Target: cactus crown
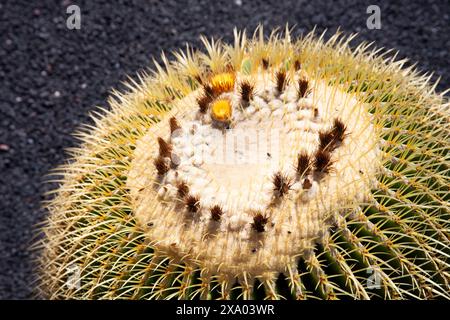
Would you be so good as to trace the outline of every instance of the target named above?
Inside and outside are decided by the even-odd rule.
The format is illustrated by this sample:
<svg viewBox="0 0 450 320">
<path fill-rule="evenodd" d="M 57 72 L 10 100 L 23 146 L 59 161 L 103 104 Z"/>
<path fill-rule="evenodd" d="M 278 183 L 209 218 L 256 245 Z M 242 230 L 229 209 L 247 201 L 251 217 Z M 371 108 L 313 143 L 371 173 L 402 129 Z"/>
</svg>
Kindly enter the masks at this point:
<svg viewBox="0 0 450 320">
<path fill-rule="evenodd" d="M 204 39 L 206 54 L 190 50 L 177 52 L 172 63 L 163 55 L 153 74 L 141 76 L 139 83 L 131 82 L 127 94 L 114 93 L 110 109 L 94 116 L 95 127 L 80 131 L 83 145 L 73 151 L 73 162 L 59 169 L 62 185 L 48 207 L 51 213 L 45 228 L 44 250 L 40 263 L 43 268 L 38 288 L 50 298 L 244 298 L 397 298 L 420 298 L 449 297 L 448 270 L 449 225 L 448 218 L 449 153 L 448 102 L 428 85 L 429 77 L 420 75 L 413 68 L 403 69 L 404 61 L 397 61 L 364 43 L 351 50 L 348 45 L 352 38 L 335 34 L 326 42 L 312 33 L 299 40 L 292 40 L 288 28 L 283 34 L 274 30 L 267 40 L 259 27 L 251 39 L 235 30 L 234 46 Z M 66 285 L 72 265 L 78 268 L 80 277 L 76 286 Z"/>
</svg>

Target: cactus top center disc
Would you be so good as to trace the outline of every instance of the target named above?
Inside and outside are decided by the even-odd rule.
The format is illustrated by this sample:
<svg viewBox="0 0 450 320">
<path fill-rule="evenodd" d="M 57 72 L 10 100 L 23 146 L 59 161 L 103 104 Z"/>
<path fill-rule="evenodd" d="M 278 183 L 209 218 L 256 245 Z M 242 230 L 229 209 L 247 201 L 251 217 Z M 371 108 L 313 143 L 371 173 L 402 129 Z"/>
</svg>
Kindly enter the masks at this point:
<svg viewBox="0 0 450 320">
<path fill-rule="evenodd" d="M 306 255 L 316 242 L 320 242 L 331 221 L 337 218 L 340 211 L 351 209 L 353 205 L 362 203 L 371 186 L 379 160 L 376 132 L 366 106 L 351 95 L 325 83 L 291 71 L 277 71 L 270 69 L 251 76 L 236 71 L 215 75 L 201 88 L 174 103 L 171 111 L 138 142 L 127 183 L 130 190 L 137 219 L 145 230 L 149 241 L 176 259 L 199 264 L 209 271 L 233 277 L 244 272 L 254 275 L 262 275 L 267 272 L 285 272 L 286 265 L 295 265 L 299 255 Z"/>
</svg>

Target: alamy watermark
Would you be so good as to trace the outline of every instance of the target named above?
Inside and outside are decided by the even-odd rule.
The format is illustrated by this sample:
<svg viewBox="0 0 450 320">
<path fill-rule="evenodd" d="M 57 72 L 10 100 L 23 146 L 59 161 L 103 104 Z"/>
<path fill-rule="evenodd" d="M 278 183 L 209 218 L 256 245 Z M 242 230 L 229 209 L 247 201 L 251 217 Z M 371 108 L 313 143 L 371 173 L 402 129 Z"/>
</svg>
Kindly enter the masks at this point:
<svg viewBox="0 0 450 320">
<path fill-rule="evenodd" d="M 71 264 L 66 267 L 66 271 L 67 277 L 66 286 L 70 289 L 79 289 L 81 286 L 81 270 L 79 266 L 75 264 Z"/>
<path fill-rule="evenodd" d="M 253 128 L 240 129 L 236 129 L 223 132 L 219 130 L 209 132 L 210 141 L 209 146 L 205 144 L 195 145 L 195 154 L 202 162 L 207 164 L 224 165 L 259 164 L 264 163 L 270 160 L 278 163 L 282 151 L 281 146 L 290 147 L 284 145 L 287 138 L 283 130 L 277 129 L 251 129 Z M 178 166 L 180 159 L 175 151 L 172 155 L 172 162 Z M 182 135 L 182 131 L 175 130 L 172 134 L 172 139 Z M 195 139 L 193 136 L 192 141 L 186 140 L 186 145 L 194 144 Z M 186 137 L 182 139 L 190 139 Z"/>
<path fill-rule="evenodd" d="M 367 288 L 370 289 L 380 289 L 381 287 L 381 278 L 379 272 L 378 272 L 372 268 L 368 268 L 366 272 L 367 272 L 368 276 L 367 281 Z"/>
<path fill-rule="evenodd" d="M 379 6 L 377 5 L 369 5 L 366 10 L 366 13 L 371 15 L 366 19 L 366 24 L 367 28 L 371 30 L 376 29 L 381 29 L 381 10 Z"/>
<path fill-rule="evenodd" d="M 77 5 L 71 5 L 67 7 L 66 12 L 69 15 L 66 21 L 66 25 L 68 29 L 73 30 L 75 29 L 78 30 L 81 28 L 81 11 L 79 6 Z"/>
</svg>

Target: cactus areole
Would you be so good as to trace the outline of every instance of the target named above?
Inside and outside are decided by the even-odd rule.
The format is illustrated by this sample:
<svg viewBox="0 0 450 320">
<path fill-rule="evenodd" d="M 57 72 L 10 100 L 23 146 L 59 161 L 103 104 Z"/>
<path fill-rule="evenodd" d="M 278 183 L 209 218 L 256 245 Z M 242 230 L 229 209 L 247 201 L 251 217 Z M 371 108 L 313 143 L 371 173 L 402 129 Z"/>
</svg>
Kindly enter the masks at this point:
<svg viewBox="0 0 450 320">
<path fill-rule="evenodd" d="M 448 270 L 449 241 L 449 103 L 444 95 L 435 93 L 428 79 L 394 58 L 364 43 L 351 50 L 348 44 L 353 38 L 335 34 L 327 42 L 311 33 L 298 40 L 291 39 L 290 30 L 265 37 L 259 27 L 252 38 L 236 30 L 234 45 L 204 39 L 205 53 L 191 50 L 176 52 L 173 62 L 164 57 L 152 75 L 144 75 L 129 85 L 129 92 L 114 94 L 110 101 L 111 108 L 94 117 L 95 127 L 81 131 L 82 145 L 73 151 L 73 161 L 58 171 L 63 177 L 56 196 L 48 205 L 50 216 L 44 230 L 38 293 L 49 298 L 171 299 L 305 299 L 310 298 L 397 299 L 450 297 Z M 76 285 L 72 284 L 74 268 L 78 272 Z"/>
</svg>

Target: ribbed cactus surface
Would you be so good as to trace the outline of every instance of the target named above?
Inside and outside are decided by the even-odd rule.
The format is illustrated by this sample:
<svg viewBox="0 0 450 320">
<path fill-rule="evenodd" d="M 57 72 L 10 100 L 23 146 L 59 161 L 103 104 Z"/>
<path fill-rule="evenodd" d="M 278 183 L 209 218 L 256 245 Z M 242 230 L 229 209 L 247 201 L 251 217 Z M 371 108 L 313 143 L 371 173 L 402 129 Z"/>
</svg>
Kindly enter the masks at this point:
<svg viewBox="0 0 450 320">
<path fill-rule="evenodd" d="M 113 92 L 109 107 L 93 114 L 94 124 L 79 131 L 80 147 L 71 150 L 71 161 L 56 171 L 60 184 L 48 206 L 49 218 L 42 230 L 46 235 L 39 245 L 42 250 L 38 290 L 40 296 L 57 299 L 307 299 L 311 298 L 332 299 L 417 299 L 450 298 L 449 269 L 450 104 L 444 94 L 436 93 L 428 75 L 421 74 L 388 51 L 374 49 L 366 42 L 350 49 L 351 38 L 336 33 L 326 41 L 312 32 L 300 39 L 292 39 L 289 31 L 274 31 L 266 39 L 259 27 L 251 38 L 236 30 L 234 44 L 203 39 L 206 49 L 202 52 L 189 48 L 175 53 L 171 60 L 164 56 L 151 74 L 142 74 L 136 82 L 130 81 L 126 93 Z"/>
</svg>

